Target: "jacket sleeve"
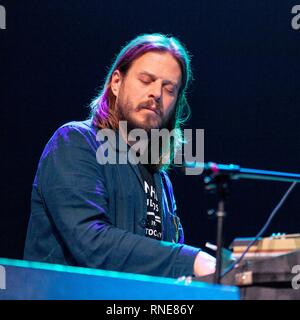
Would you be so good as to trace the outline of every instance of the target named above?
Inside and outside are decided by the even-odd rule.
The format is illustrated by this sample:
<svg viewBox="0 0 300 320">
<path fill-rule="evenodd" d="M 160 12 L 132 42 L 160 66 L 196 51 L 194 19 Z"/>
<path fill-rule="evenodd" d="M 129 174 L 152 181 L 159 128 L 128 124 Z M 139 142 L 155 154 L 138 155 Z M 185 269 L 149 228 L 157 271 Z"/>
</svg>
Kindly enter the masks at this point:
<svg viewBox="0 0 300 320">
<path fill-rule="evenodd" d="M 125 230 L 116 228 L 109 219 L 108 208 L 109 197 L 107 192 L 103 165 L 97 164 L 96 155 L 97 144 L 89 131 L 70 125 L 62 127 L 57 131 L 49 142 L 42 156 L 37 173 L 37 185 L 47 212 L 55 228 L 72 256 L 80 266 L 134 273 L 171 277 L 177 277 L 185 275 L 192 275 L 194 260 L 199 249 L 185 245 L 159 241 L 131 233 Z"/>
</svg>

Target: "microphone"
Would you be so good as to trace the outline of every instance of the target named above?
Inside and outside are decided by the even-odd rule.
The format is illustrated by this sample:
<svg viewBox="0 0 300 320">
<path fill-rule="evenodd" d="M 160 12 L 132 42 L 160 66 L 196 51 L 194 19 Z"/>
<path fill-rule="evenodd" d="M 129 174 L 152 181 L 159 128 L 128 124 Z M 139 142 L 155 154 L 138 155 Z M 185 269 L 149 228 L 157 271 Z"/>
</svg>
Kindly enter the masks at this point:
<svg viewBox="0 0 300 320">
<path fill-rule="evenodd" d="M 215 176 L 220 175 L 228 175 L 232 179 L 245 179 L 268 180 L 276 181 L 293 182 L 300 182 L 300 174 L 276 171 L 264 170 L 255 169 L 247 168 L 243 168 L 238 165 L 232 164 L 227 165 L 225 164 L 219 164 L 212 162 L 185 162 L 184 165 L 186 168 L 198 170 L 198 175 L 202 174 L 206 174 Z"/>
</svg>

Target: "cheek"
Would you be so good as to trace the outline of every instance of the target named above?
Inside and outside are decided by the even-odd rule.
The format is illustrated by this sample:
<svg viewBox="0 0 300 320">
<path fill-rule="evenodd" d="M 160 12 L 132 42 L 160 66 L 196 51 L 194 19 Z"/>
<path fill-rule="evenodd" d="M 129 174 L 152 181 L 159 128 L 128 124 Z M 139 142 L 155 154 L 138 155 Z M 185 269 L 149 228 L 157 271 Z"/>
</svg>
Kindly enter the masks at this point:
<svg viewBox="0 0 300 320">
<path fill-rule="evenodd" d="M 125 90 L 127 99 L 134 105 L 136 105 L 141 102 L 144 97 L 143 95 L 143 91 L 137 86 L 133 86 L 129 85 Z"/>
<path fill-rule="evenodd" d="M 167 97 L 169 96 L 165 97 L 164 98 L 162 102 L 163 102 L 163 107 L 164 113 L 165 115 L 169 115 L 173 111 L 175 107 L 176 99 L 173 97 Z"/>
</svg>

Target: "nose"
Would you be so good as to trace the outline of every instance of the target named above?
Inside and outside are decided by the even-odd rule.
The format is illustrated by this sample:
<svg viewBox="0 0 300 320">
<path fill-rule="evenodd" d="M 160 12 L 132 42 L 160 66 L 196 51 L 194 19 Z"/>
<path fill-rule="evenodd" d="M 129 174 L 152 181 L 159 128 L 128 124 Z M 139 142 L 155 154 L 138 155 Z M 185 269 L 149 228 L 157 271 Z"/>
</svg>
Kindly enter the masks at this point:
<svg viewBox="0 0 300 320">
<path fill-rule="evenodd" d="M 159 81 L 156 81 L 152 82 L 152 85 L 150 89 L 150 97 L 154 99 L 156 103 L 159 103 L 161 99 L 162 91 L 162 85 Z"/>
</svg>

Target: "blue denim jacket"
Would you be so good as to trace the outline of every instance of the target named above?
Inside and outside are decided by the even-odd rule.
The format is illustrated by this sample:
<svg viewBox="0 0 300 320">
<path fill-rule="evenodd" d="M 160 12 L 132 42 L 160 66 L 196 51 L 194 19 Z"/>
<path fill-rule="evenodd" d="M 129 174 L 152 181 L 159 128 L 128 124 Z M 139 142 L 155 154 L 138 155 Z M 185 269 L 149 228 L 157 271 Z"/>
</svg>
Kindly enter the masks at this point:
<svg viewBox="0 0 300 320">
<path fill-rule="evenodd" d="M 165 172 L 155 173 L 154 177 L 162 210 L 163 242 L 145 237 L 146 215 L 147 215 L 146 200 L 142 180 L 137 166 L 132 164 L 109 164 L 101 165 L 97 162 L 96 155 L 98 148 L 102 145 L 96 140 L 97 130 L 88 120 L 81 122 L 72 122 L 64 125 L 57 130 L 46 146 L 39 163 L 32 190 L 31 214 L 25 244 L 24 259 L 45 262 L 71 265 L 161 276 L 174 277 L 192 274 L 194 260 L 199 249 L 183 244 L 183 233 L 180 221 L 176 214 L 176 206 L 170 180 Z"/>
</svg>

